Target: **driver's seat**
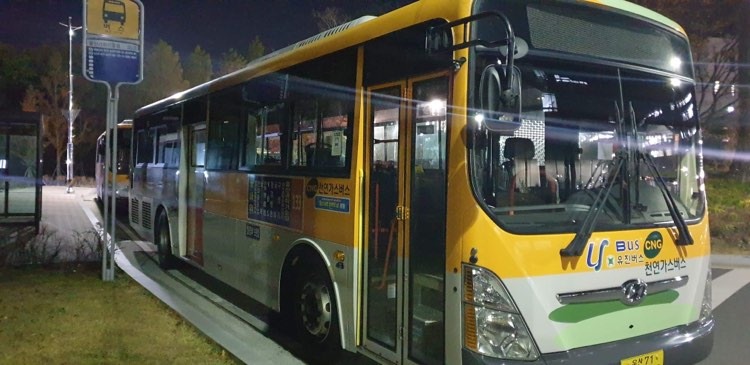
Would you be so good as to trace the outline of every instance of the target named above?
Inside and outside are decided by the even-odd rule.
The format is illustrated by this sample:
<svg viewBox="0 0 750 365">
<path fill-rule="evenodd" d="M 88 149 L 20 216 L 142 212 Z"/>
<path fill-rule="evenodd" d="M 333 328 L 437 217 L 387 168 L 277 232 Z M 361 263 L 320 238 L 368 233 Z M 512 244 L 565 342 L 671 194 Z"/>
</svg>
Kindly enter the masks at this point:
<svg viewBox="0 0 750 365">
<path fill-rule="evenodd" d="M 510 137 L 505 142 L 503 153 L 504 157 L 510 161 L 505 162 L 509 178 L 508 190 L 511 207 L 515 205 L 516 201 L 525 200 L 533 196 L 532 191 L 540 186 L 540 172 L 538 162 L 535 158 L 535 150 L 533 142 L 529 138 L 515 137 Z"/>
</svg>

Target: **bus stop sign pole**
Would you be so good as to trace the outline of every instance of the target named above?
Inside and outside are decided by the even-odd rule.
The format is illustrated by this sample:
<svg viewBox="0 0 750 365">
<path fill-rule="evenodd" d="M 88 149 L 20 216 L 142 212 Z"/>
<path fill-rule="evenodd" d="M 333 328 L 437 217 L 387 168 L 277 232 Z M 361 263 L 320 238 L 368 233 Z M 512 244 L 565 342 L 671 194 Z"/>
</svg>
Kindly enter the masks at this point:
<svg viewBox="0 0 750 365">
<path fill-rule="evenodd" d="M 139 0 L 83 0 L 83 74 L 90 81 L 106 84 L 108 93 L 105 162 L 104 211 L 100 234 L 101 240 L 104 244 L 102 251 L 102 280 L 107 281 L 114 281 L 114 266 L 116 209 L 116 173 L 117 129 L 119 89 L 120 84 L 136 84 L 142 81 L 143 71 L 144 7 Z"/>
</svg>

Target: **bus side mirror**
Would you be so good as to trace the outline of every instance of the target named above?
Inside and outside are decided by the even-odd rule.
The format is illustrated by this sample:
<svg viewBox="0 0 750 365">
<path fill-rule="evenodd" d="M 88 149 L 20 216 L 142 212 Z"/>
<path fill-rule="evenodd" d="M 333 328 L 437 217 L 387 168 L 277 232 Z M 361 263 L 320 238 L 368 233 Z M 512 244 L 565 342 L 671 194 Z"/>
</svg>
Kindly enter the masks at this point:
<svg viewBox="0 0 750 365">
<path fill-rule="evenodd" d="M 505 134 L 511 134 L 520 127 L 521 101 L 521 74 L 517 67 L 491 64 L 483 70 L 480 80 L 479 93 L 481 115 L 480 120 L 489 131 Z"/>
</svg>

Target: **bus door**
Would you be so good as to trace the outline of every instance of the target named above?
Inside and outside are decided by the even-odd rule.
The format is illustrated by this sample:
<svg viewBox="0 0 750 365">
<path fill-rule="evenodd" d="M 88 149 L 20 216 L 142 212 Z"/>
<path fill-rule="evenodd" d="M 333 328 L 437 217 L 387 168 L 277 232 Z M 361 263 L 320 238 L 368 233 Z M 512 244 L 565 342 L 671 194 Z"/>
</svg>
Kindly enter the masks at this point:
<svg viewBox="0 0 750 365">
<path fill-rule="evenodd" d="M 366 349 L 394 363 L 419 363 L 428 364 L 444 362 L 444 306 L 446 195 L 446 158 L 448 77 L 438 75 L 370 88 L 368 100 L 369 121 L 367 126 L 369 167 L 367 176 L 369 217 L 366 228 L 366 250 L 364 282 L 363 344 Z"/>
<path fill-rule="evenodd" d="M 200 265 L 203 265 L 203 215 L 204 193 L 206 180 L 205 171 L 205 156 L 207 136 L 207 131 L 205 123 L 189 126 L 189 141 L 187 155 L 189 159 L 189 170 L 187 176 L 188 179 L 186 192 L 187 210 L 187 248 L 186 257 Z"/>
</svg>

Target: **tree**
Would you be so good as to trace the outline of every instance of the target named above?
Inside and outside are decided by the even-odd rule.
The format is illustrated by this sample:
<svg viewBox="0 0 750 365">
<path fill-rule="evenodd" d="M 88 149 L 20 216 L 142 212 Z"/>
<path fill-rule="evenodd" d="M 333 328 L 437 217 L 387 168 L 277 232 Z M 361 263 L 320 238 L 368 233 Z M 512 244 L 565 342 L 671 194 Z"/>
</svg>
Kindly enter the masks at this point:
<svg viewBox="0 0 750 365">
<path fill-rule="evenodd" d="M 265 46 L 257 35 L 250 43 L 247 54 L 246 58 L 248 62 L 252 61 L 265 55 Z"/>
<path fill-rule="evenodd" d="M 338 7 L 331 7 L 329 6 L 322 10 L 313 10 L 312 15 L 316 22 L 318 29 L 322 32 L 335 27 L 346 22 L 350 20 L 350 17 L 346 14 Z"/>
<path fill-rule="evenodd" d="M 229 51 L 222 54 L 222 58 L 220 66 L 218 73 L 218 76 L 223 76 L 240 69 L 247 65 L 248 61 L 233 48 L 232 47 Z"/>
<path fill-rule="evenodd" d="M 144 70 L 143 81 L 139 84 L 121 89 L 122 100 L 118 115 L 131 116 L 137 108 L 159 100 L 180 91 L 187 89 L 189 85 L 187 81 L 183 79 L 183 71 L 179 55 L 165 40 L 161 40 L 152 47 L 144 59 Z"/>
<path fill-rule="evenodd" d="M 53 176 L 61 175 L 61 159 L 67 147 L 68 123 L 61 111 L 67 110 L 68 92 L 68 80 L 67 69 L 63 69 L 63 61 L 60 51 L 53 51 L 48 56 L 46 64 L 47 71 L 41 78 L 39 88 L 28 85 L 22 104 L 23 111 L 40 112 L 43 116 L 43 140 L 45 148 L 50 147 L 54 153 L 55 167 L 53 171 Z"/>
<path fill-rule="evenodd" d="M 206 82 L 210 80 L 213 72 L 213 67 L 210 55 L 198 45 L 197 45 L 193 51 L 188 57 L 184 66 L 184 78 L 189 84 L 189 86 L 195 86 Z"/>
<path fill-rule="evenodd" d="M 747 4 L 748 0 L 726 0 L 719 7 L 711 0 L 632 0 L 634 2 L 652 9 L 671 18 L 683 26 L 690 39 L 693 55 L 696 83 L 696 94 L 700 117 L 704 124 L 704 132 L 707 148 L 714 149 L 720 153 L 710 154 L 723 159 L 730 155 L 722 153 L 727 148 L 731 150 L 736 149 L 738 143 L 743 143 L 740 139 L 749 138 L 747 134 L 738 133 L 737 116 L 743 113 L 727 113 L 733 110 L 738 112 L 739 95 L 737 91 L 739 73 L 737 66 L 739 58 L 740 33 L 738 29 L 746 23 L 742 12 L 737 10 L 743 3 Z M 729 144 L 722 142 L 728 139 L 734 139 Z M 722 164 L 731 165 L 731 159 Z"/>
<path fill-rule="evenodd" d="M 738 17 L 737 27 L 739 55 L 738 62 L 741 65 L 738 71 L 739 77 L 739 99 L 738 112 L 739 110 L 738 146 L 737 150 L 739 153 L 740 158 L 735 158 L 732 168 L 743 183 L 750 181 L 750 67 L 747 62 L 750 62 L 750 24 L 745 17 L 750 11 L 750 1 L 747 0 L 742 2 L 737 13 L 743 15 Z"/>
<path fill-rule="evenodd" d="M 12 109 L 16 108 L 23 98 L 27 85 L 34 83 L 36 78 L 31 66 L 28 54 L 19 51 L 12 46 L 0 43 L 0 109 Z"/>
</svg>

